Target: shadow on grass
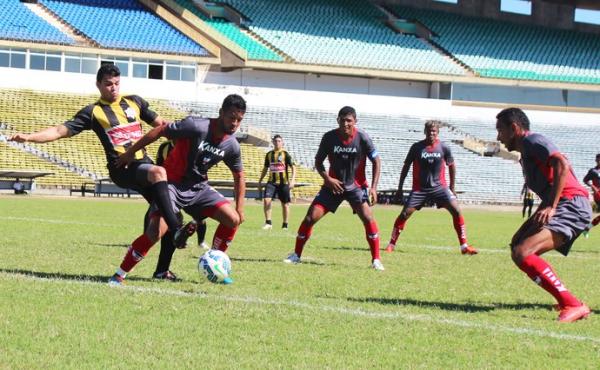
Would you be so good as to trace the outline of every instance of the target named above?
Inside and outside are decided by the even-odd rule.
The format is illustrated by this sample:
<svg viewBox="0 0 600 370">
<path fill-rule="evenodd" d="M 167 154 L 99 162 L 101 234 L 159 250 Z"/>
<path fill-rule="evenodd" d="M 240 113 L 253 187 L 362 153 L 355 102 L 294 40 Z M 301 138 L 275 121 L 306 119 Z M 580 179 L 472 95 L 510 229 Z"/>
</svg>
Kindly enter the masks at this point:
<svg viewBox="0 0 600 370">
<path fill-rule="evenodd" d="M 409 299 L 401 299 L 379 298 L 370 297 L 362 298 L 353 298 L 351 297 L 347 299 L 352 302 L 365 303 L 376 303 L 384 305 L 427 307 L 450 311 L 460 311 L 469 313 L 484 312 L 488 312 L 500 309 L 501 310 L 526 310 L 537 309 L 554 310 L 551 304 L 528 303 L 494 303 L 486 304 L 464 303 L 437 302 L 433 301 L 428 301 Z M 600 313 L 600 310 L 591 310 L 595 314 Z"/>
<path fill-rule="evenodd" d="M 111 275 L 107 275 L 69 274 L 57 272 L 43 272 L 18 269 L 0 269 L 0 273 L 4 273 L 14 275 L 21 275 L 25 277 L 31 277 L 40 279 L 59 280 L 83 281 L 97 283 L 107 283 Z M 128 276 L 126 280 L 131 281 L 155 281 L 154 279 L 131 276 L 133 277 Z"/>
<path fill-rule="evenodd" d="M 107 247 L 126 248 L 128 248 L 130 244 L 123 244 L 115 243 L 111 244 L 107 243 L 93 243 L 92 245 L 96 246 Z"/>
</svg>

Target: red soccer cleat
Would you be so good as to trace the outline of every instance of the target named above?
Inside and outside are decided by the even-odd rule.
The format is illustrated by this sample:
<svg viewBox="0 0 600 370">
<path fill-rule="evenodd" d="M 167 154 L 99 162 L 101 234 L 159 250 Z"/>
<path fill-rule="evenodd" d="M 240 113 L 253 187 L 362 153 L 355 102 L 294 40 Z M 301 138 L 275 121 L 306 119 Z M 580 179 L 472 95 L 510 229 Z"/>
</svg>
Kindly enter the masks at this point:
<svg viewBox="0 0 600 370">
<path fill-rule="evenodd" d="M 478 254 L 478 251 L 474 248 L 471 246 L 467 246 L 463 248 L 461 246 L 461 254 L 466 255 L 474 255 Z"/>
<path fill-rule="evenodd" d="M 395 245 L 390 243 L 389 243 L 385 250 L 385 252 L 390 253 L 392 253 L 394 251 L 395 247 Z"/>
<path fill-rule="evenodd" d="M 590 308 L 587 305 L 583 304 L 580 306 L 568 306 L 561 309 L 558 319 L 559 322 L 563 322 L 568 323 L 587 318 L 591 312 Z"/>
</svg>

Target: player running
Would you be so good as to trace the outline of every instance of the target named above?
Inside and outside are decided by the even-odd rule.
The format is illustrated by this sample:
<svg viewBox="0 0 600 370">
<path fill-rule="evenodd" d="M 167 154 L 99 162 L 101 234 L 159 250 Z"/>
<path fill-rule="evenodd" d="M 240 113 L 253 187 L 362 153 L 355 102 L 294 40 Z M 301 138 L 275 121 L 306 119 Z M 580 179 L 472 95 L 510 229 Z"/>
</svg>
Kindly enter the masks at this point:
<svg viewBox="0 0 600 370">
<path fill-rule="evenodd" d="M 458 205 L 455 190 L 455 179 L 456 167 L 449 147 L 438 139 L 440 122 L 433 120 L 425 122 L 425 139 L 412 145 L 404 162 L 396 195 L 397 200 L 401 200 L 403 196 L 403 185 L 412 164 L 413 168 L 413 182 L 412 189 L 402 211 L 395 221 L 390 241 L 385 252 L 391 252 L 395 249 L 398 238 L 405 227 L 406 222 L 416 210 L 420 210 L 426 202 L 434 202 L 438 208 L 445 208 L 450 212 L 459 242 L 461 253 L 465 255 L 474 255 L 479 252 L 467 243 L 465 222 Z M 445 170 L 448 165 L 450 182 L 449 187 L 446 182 Z"/>
<path fill-rule="evenodd" d="M 571 322 L 587 317 L 591 310 L 568 291 L 551 266 L 539 256 L 551 250 L 556 250 L 566 256 L 574 242 L 589 222 L 592 214 L 587 191 L 577 180 L 567 159 L 550 140 L 542 135 L 531 132 L 529 119 L 520 108 L 507 108 L 497 115 L 496 127 L 498 134 L 497 139 L 510 151 L 517 151 L 521 153 L 521 163 L 527 186 L 538 195 L 542 202 L 531 218 L 526 220 L 513 236 L 510 245 L 513 262 L 534 281 L 553 296 L 558 302 L 557 307 L 560 311 L 558 322 Z"/>
<path fill-rule="evenodd" d="M 295 184 L 296 168 L 293 160 L 287 151 L 283 149 L 283 138 L 279 135 L 275 135 L 272 140 L 274 148 L 266 154 L 263 168 L 259 180 L 259 188 L 262 188 L 262 182 L 267 173 L 270 172 L 267 183 L 264 190 L 263 197 L 265 220 L 265 224 L 262 230 L 272 230 L 272 225 L 271 215 L 272 199 L 277 196 L 281 202 L 283 215 L 282 229 L 287 230 L 290 210 L 291 192 Z"/>
<path fill-rule="evenodd" d="M 368 135 L 363 131 L 355 126 L 357 121 L 355 108 L 346 106 L 340 110 L 337 119 L 339 127 L 324 134 L 315 157 L 315 167 L 320 175 L 324 180 L 324 184 L 312 203 L 298 230 L 294 252 L 283 261 L 287 263 L 300 263 L 304 246 L 310 237 L 314 226 L 326 213 L 330 212 L 334 213 L 343 200 L 348 201 L 363 223 L 372 258 L 372 269 L 383 271 L 384 267 L 380 260 L 378 227 L 360 186 L 355 180 L 357 171 L 362 158 L 367 155 L 373 166 L 370 196 L 376 204 L 377 196 L 377 187 L 380 175 L 381 161 L 377 151 Z M 330 164 L 329 171 L 325 171 L 324 162 L 327 157 Z"/>
<path fill-rule="evenodd" d="M 596 166 L 590 169 L 584 178 L 583 182 L 592 189 L 593 198 L 596 204 L 596 210 L 600 213 L 600 153 L 596 155 Z M 600 215 L 592 220 L 591 224 L 588 225 L 584 231 L 584 235 L 587 237 L 589 230 L 600 223 Z"/>
<path fill-rule="evenodd" d="M 117 162 L 117 166 L 124 166 L 132 161 L 135 152 L 164 136 L 175 141 L 175 146 L 165 161 L 164 166 L 168 174 L 172 210 L 177 213 L 182 209 L 194 217 L 211 217 L 219 222 L 213 240 L 212 247 L 225 252 L 233 239 L 238 227 L 244 220 L 244 212 L 245 184 L 240 147 L 234 135 L 242 122 L 246 109 L 246 103 L 242 97 L 234 94 L 226 97 L 219 112 L 219 117 L 215 119 L 203 118 L 191 116 L 171 124 L 164 125 L 151 130 L 123 154 Z M 166 229 L 158 212 L 153 212 L 147 230 L 133 242 L 116 272 L 109 280 L 109 285 L 120 285 L 133 267 L 143 259 L 151 248 L 164 234 Z M 236 207 L 232 208 L 228 200 L 220 193 L 208 185 L 208 170 L 222 160 L 230 170 L 234 178 L 234 192 Z M 225 282 L 232 283 L 231 278 Z"/>
<path fill-rule="evenodd" d="M 116 65 L 104 64 L 97 70 L 96 85 L 100 93 L 100 100 L 83 108 L 69 121 L 31 134 L 16 133 L 7 140 L 21 142 L 45 143 L 74 136 L 85 130 L 94 130 L 104 149 L 110 178 L 118 186 L 135 190 L 141 194 L 150 202 L 154 201 L 161 211 L 170 230 L 174 231 L 176 245 L 180 246 L 185 244 L 187 238 L 186 231 L 189 225 L 182 225 L 170 206 L 166 172 L 162 167 L 153 165 L 145 150 L 136 151 L 130 163 L 124 167 L 116 166 L 117 158 L 143 135 L 141 122 L 143 121 L 155 127 L 167 123 L 160 116 L 149 108 L 148 102 L 136 95 L 120 96 L 120 71 Z"/>
</svg>

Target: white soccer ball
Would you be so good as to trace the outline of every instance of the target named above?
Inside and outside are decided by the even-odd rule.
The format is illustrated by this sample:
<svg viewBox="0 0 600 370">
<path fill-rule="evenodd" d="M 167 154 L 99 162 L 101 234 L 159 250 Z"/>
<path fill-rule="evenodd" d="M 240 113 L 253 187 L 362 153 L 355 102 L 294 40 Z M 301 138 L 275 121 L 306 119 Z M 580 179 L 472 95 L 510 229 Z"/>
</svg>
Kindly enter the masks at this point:
<svg viewBox="0 0 600 370">
<path fill-rule="evenodd" d="M 227 254 L 219 250 L 211 249 L 201 256 L 198 263 L 198 268 L 201 273 L 204 274 L 209 281 L 215 283 L 227 283 L 231 273 L 231 262 Z"/>
</svg>

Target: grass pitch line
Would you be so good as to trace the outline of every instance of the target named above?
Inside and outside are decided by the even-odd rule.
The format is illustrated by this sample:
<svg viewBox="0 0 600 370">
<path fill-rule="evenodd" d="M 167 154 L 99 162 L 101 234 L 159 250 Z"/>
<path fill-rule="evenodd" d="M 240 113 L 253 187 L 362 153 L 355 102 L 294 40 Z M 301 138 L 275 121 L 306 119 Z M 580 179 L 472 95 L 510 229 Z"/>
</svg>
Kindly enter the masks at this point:
<svg viewBox="0 0 600 370">
<path fill-rule="evenodd" d="M 237 302 L 249 304 L 276 306 L 285 306 L 307 310 L 327 312 L 376 319 L 397 319 L 406 321 L 432 323 L 443 325 L 503 333 L 516 334 L 569 341 L 588 342 L 600 344 L 600 338 L 519 327 L 510 327 L 479 322 L 451 319 L 428 315 L 393 312 L 381 312 L 336 306 L 322 305 L 317 305 L 294 300 L 287 301 L 283 300 L 264 299 L 259 297 L 245 296 L 229 296 L 211 295 L 201 292 L 190 292 L 172 289 L 142 287 L 136 286 L 126 286 L 113 288 L 145 294 L 153 294 L 183 297 L 220 300 L 228 302 Z M 40 277 L 28 274 L 4 272 L 0 274 L 16 280 L 26 280 L 53 283 L 85 285 L 104 285 L 96 281 L 86 280 L 74 280 Z"/>
</svg>

